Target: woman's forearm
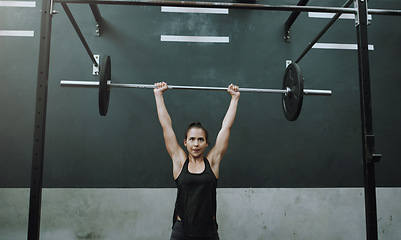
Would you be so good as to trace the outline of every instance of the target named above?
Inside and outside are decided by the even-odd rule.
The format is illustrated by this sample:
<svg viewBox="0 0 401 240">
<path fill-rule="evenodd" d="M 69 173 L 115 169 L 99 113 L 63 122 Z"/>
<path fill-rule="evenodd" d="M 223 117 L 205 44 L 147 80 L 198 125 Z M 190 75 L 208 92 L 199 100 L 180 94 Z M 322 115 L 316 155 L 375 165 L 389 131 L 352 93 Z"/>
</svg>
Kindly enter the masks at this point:
<svg viewBox="0 0 401 240">
<path fill-rule="evenodd" d="M 222 128 L 226 128 L 230 129 L 232 126 L 234 122 L 236 114 L 239 98 L 237 97 L 232 97 L 230 103 L 229 107 L 225 116 L 222 123 Z"/>
<path fill-rule="evenodd" d="M 162 93 L 155 93 L 155 98 L 157 110 L 159 121 L 162 127 L 170 126 L 172 125 L 172 121 L 170 116 L 165 105 L 164 100 Z"/>
</svg>

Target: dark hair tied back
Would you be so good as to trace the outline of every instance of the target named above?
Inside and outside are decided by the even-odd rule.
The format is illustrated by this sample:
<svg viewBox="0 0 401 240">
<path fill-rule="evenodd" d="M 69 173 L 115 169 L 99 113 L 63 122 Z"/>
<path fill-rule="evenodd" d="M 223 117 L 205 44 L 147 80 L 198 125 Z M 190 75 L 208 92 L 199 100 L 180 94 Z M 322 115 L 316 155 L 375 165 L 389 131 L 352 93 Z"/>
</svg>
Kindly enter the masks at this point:
<svg viewBox="0 0 401 240">
<path fill-rule="evenodd" d="M 200 122 L 194 122 L 190 124 L 185 132 L 185 137 L 184 139 L 188 138 L 187 137 L 188 131 L 193 128 L 197 128 L 202 129 L 205 133 L 206 142 L 208 143 L 208 131 L 204 128 Z"/>
</svg>

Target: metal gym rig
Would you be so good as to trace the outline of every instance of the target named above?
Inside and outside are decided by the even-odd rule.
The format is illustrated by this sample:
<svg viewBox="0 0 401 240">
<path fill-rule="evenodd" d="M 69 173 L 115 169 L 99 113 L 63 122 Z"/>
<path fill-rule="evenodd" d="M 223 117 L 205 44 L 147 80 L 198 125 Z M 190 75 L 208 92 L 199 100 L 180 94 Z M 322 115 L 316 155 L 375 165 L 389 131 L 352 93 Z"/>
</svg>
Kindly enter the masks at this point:
<svg viewBox="0 0 401 240">
<path fill-rule="evenodd" d="M 28 240 L 39 240 L 41 207 L 43 168 L 46 120 L 50 49 L 52 21 L 52 16 L 58 12 L 53 9 L 55 3 L 60 3 L 63 7 L 90 57 L 95 66 L 99 66 L 83 36 L 69 9 L 67 4 L 89 4 L 97 24 L 99 36 L 100 34 L 102 18 L 97 4 L 118 5 L 165 6 L 188 7 L 217 8 L 255 10 L 286 11 L 292 12 L 285 24 L 284 35 L 285 40 L 289 40 L 289 30 L 301 12 L 326 12 L 337 13 L 319 34 L 307 47 L 295 63 L 299 62 L 311 48 L 339 17 L 343 13 L 355 14 L 357 35 L 361 114 L 364 181 L 366 226 L 366 232 L 367 240 L 378 240 L 375 183 L 375 163 L 380 160 L 381 154 L 375 153 L 372 112 L 368 48 L 368 14 L 377 15 L 388 15 L 401 16 L 401 10 L 375 9 L 368 9 L 367 0 L 349 0 L 341 7 L 306 6 L 309 0 L 300 0 L 298 5 L 268 5 L 253 3 L 198 2 L 186 1 L 136 0 L 42 0 L 40 42 L 35 115 L 34 133 L 30 196 L 28 231 Z M 347 8 L 353 2 L 354 8 Z M 106 82 L 106 92 L 109 88 L 107 80 Z M 285 96 L 287 92 L 280 92 Z M 305 93 L 301 91 L 301 96 Z M 301 109 L 297 106 L 296 110 Z"/>
</svg>

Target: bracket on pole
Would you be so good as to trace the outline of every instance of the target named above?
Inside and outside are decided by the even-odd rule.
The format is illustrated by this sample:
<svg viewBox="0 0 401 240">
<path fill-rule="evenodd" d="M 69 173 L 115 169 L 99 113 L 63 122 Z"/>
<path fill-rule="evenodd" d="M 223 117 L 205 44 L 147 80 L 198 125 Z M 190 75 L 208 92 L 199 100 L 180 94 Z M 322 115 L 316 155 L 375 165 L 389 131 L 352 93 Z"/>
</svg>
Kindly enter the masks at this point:
<svg viewBox="0 0 401 240">
<path fill-rule="evenodd" d="M 98 7 L 97 4 L 89 4 L 93 14 L 96 21 L 96 32 L 95 36 L 101 36 L 101 27 L 102 17 L 101 15 Z"/>
<path fill-rule="evenodd" d="M 94 55 L 94 57 L 97 63 L 97 67 L 94 63 L 93 66 L 93 76 L 98 76 L 99 74 L 99 60 L 100 56 L 98 55 Z"/>
<path fill-rule="evenodd" d="M 356 12 L 355 19 L 355 26 L 359 26 L 360 22 L 359 13 L 360 15 L 359 10 Z M 359 1 L 358 0 L 354 0 L 354 7 L 355 9 L 359 9 Z M 367 25 L 370 25 L 369 19 L 369 15 L 367 15 L 366 18 Z M 368 12 L 368 7 L 366 3 L 366 12 Z"/>
<path fill-rule="evenodd" d="M 290 29 L 292 25 L 298 17 L 300 13 L 301 12 L 293 11 L 292 13 L 287 20 L 284 27 L 284 40 L 287 42 L 291 41 L 290 40 Z M 297 5 L 300 6 L 306 6 L 309 0 L 300 0 Z"/>
</svg>

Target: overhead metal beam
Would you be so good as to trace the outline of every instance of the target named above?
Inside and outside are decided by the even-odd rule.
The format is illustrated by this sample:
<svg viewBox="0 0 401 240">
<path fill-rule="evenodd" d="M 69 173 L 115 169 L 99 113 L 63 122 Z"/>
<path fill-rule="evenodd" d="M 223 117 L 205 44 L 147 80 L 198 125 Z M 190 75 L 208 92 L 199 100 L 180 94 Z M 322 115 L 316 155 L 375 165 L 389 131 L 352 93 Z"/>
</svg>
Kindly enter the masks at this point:
<svg viewBox="0 0 401 240">
<path fill-rule="evenodd" d="M 249 3 L 239 3 L 217 2 L 206 2 L 190 1 L 148 0 L 54 0 L 54 2 L 61 3 L 88 4 L 95 4 L 118 5 L 130 5 L 153 6 L 194 7 L 205 8 L 219 8 L 238 9 L 261 10 L 282 11 L 305 12 L 318 12 L 341 13 L 348 13 L 355 14 L 357 10 L 354 8 L 349 9 L 347 8 L 332 7 L 310 6 L 282 5 L 272 5 Z M 401 10 L 381 9 L 369 9 L 367 13 L 374 15 L 396 15 L 401 16 Z"/>
<path fill-rule="evenodd" d="M 239 9 L 262 10 L 283 11 L 312 12 L 352 13 L 355 14 L 357 10 L 353 9 L 340 8 L 332 7 L 310 6 L 278 5 L 271 5 L 248 3 L 239 3 L 217 2 L 209 2 L 187 1 L 174 1 L 152 0 L 55 0 L 55 2 L 62 3 L 90 4 L 96 4 L 119 5 L 130 5 L 153 6 L 194 7 L 205 8 L 218 8 Z"/>
</svg>

